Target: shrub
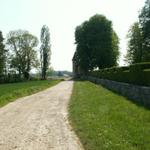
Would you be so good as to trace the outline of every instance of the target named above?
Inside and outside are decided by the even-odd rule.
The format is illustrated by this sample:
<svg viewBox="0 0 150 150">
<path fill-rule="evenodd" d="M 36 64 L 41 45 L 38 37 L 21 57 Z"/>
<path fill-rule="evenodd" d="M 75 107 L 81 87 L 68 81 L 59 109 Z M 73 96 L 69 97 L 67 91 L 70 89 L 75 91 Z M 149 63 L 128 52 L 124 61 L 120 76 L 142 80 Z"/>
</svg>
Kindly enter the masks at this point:
<svg viewBox="0 0 150 150">
<path fill-rule="evenodd" d="M 138 63 L 130 66 L 119 67 L 105 68 L 106 69 L 90 72 L 90 76 L 91 76 L 104 79 L 112 80 L 116 81 L 129 83 L 133 84 L 140 85 L 150 86 L 150 62 L 146 62 L 142 63 Z"/>
<path fill-rule="evenodd" d="M 1 73 L 0 78 L 0 84 L 5 83 L 13 83 L 27 81 L 27 79 L 20 77 L 19 74 L 12 74 L 8 73 L 7 75 L 2 75 Z M 36 77 L 32 77 L 32 76 L 28 79 L 34 81 L 36 80 L 40 80 Z"/>
</svg>

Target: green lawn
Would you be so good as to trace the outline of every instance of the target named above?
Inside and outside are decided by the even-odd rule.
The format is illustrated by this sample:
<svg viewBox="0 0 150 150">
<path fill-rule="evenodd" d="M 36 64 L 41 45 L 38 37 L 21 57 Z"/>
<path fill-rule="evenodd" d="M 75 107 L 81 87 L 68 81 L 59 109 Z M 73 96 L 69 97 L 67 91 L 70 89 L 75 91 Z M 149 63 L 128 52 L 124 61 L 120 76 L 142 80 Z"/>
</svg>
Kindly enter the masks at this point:
<svg viewBox="0 0 150 150">
<path fill-rule="evenodd" d="M 60 82 L 60 80 L 40 80 L 38 81 L 32 81 L 16 83 L 6 84 L 0 84 L 0 107 L 5 105 L 10 102 L 13 101 L 18 98 L 21 97 L 25 96 L 30 95 L 37 92 L 41 90 L 43 90 L 56 84 Z"/>
<path fill-rule="evenodd" d="M 79 137 L 85 149 L 86 150 L 150 150 L 150 111 L 131 102 L 123 97 L 116 94 L 102 87 L 89 82 L 84 81 L 84 82 L 77 81 L 74 85 L 74 88 L 71 100 L 69 106 L 69 118 L 72 126 Z"/>
</svg>

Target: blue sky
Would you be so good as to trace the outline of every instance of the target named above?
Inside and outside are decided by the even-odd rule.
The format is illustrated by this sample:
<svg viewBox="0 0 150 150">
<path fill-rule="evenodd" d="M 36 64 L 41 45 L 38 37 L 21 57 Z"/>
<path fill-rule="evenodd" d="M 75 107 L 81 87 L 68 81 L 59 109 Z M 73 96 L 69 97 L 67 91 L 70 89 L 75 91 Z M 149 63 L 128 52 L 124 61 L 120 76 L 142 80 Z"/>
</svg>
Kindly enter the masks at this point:
<svg viewBox="0 0 150 150">
<path fill-rule="evenodd" d="M 134 22 L 138 20 L 138 14 L 139 10 L 143 7 L 145 0 L 0 0 L 0 29 L 3 33 L 4 37 L 6 37 L 7 33 L 11 30 L 23 29 L 27 30 L 39 38 L 40 36 L 40 30 L 43 24 L 48 26 L 50 30 L 51 35 L 52 53 L 51 64 L 55 70 L 72 70 L 72 63 L 71 59 L 75 50 L 74 39 L 74 35 L 75 27 L 83 22 L 88 19 L 95 14 L 102 14 L 104 15 L 113 22 L 113 26 L 118 35 L 120 39 L 120 45 L 121 57 L 120 64 L 122 65 L 124 64 L 123 60 L 123 56 L 126 52 L 126 47 L 127 43 L 126 35 L 129 28 Z"/>
</svg>

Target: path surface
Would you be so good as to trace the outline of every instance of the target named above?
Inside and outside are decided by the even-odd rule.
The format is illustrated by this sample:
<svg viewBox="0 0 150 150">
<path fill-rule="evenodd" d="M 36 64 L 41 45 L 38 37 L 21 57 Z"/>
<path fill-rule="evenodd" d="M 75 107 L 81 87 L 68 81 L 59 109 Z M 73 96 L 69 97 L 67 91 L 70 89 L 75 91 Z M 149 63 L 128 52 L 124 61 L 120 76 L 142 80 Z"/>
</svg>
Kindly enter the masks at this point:
<svg viewBox="0 0 150 150">
<path fill-rule="evenodd" d="M 18 99 L 17 101 L 11 103 L 0 109 L 0 150 L 82 150 L 80 143 L 78 139 L 75 135 L 68 123 L 67 116 L 67 106 L 72 90 L 73 85 L 73 81 L 64 81 L 53 87 L 46 90 L 33 95 Z"/>
</svg>

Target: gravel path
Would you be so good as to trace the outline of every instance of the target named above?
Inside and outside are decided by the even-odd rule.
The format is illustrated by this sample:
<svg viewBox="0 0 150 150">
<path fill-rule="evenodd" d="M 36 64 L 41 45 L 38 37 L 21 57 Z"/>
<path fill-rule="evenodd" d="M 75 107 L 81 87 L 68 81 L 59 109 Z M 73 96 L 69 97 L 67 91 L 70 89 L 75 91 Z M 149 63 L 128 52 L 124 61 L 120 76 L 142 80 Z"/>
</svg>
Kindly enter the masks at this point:
<svg viewBox="0 0 150 150">
<path fill-rule="evenodd" d="M 10 103 L 4 107 L 0 108 L 0 150 L 82 150 L 82 147 L 78 139 L 75 135 L 70 126 L 67 119 L 67 106 L 72 90 L 73 85 L 73 81 L 64 81 L 53 87 L 46 90 L 33 95 L 18 99 L 17 101 Z"/>
</svg>

